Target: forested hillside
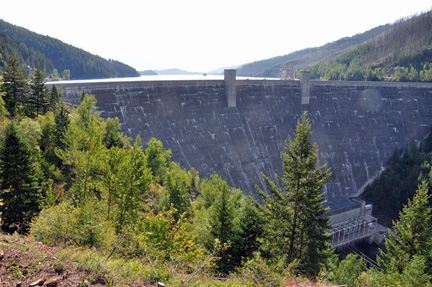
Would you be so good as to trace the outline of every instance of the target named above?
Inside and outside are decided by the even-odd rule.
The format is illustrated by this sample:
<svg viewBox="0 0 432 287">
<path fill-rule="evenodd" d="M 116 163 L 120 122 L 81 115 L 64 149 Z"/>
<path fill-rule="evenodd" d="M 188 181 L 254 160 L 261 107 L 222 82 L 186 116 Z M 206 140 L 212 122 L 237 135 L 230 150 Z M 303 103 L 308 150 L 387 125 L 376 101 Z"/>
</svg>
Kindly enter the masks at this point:
<svg viewBox="0 0 432 287">
<path fill-rule="evenodd" d="M 38 63 L 42 69 L 48 73 L 52 73 L 53 69 L 52 61 L 47 58 L 41 53 L 29 48 L 16 37 L 14 36 L 10 36 L 4 32 L 0 32 L 0 72 L 5 65 L 7 60 L 7 56 L 11 53 L 15 53 L 20 63 L 22 63 L 25 72 L 29 73 L 29 69 L 27 66 L 31 67 L 35 67 Z"/>
<path fill-rule="evenodd" d="M 414 81 L 432 81 L 432 11 L 416 16 L 401 20 L 392 25 L 390 29 L 378 36 L 373 38 L 355 49 L 342 55 L 335 59 L 328 62 L 322 62 L 311 67 L 311 78 L 329 80 L 373 80 Z"/>
<path fill-rule="evenodd" d="M 137 71 L 133 68 L 120 62 L 113 60 L 107 60 L 62 42 L 62 41 L 46 36 L 40 35 L 23 28 L 8 23 L 0 19 L 0 72 L 4 66 L 8 55 L 12 50 L 16 55 L 22 66 L 26 68 L 24 71 L 29 75 L 31 69 L 35 69 L 38 63 L 45 74 L 57 77 L 67 69 L 70 73 L 70 79 L 90 79 L 101 78 L 124 77 L 134 77 L 139 75 Z"/>
<path fill-rule="evenodd" d="M 283 65 L 291 65 L 295 70 L 304 69 L 311 70 L 311 79 L 332 80 L 351 80 L 362 81 L 366 80 L 373 81 L 383 80 L 400 81 L 432 81 L 432 11 L 423 14 L 399 20 L 395 23 L 377 27 L 367 32 L 350 37 L 344 38 L 317 48 L 310 48 L 294 52 L 290 54 L 243 65 L 238 71 L 239 76 L 248 76 L 280 77 L 280 70 Z"/>
<path fill-rule="evenodd" d="M 332 42 L 320 47 L 313 48 L 309 48 L 294 52 L 287 55 L 272 58 L 242 65 L 236 73 L 241 76 L 280 77 L 280 70 L 283 65 L 290 65 L 297 69 L 306 68 L 316 63 L 328 61 L 335 58 L 340 55 L 355 48 L 359 45 L 372 38 L 377 36 L 391 27 L 390 25 L 384 25 L 375 28 L 363 33 L 350 37 L 346 37 L 336 41 Z"/>
<path fill-rule="evenodd" d="M 397 219 L 402 208 L 414 194 L 419 183 L 423 180 L 428 178 L 432 163 L 432 133 L 425 139 L 423 139 L 419 142 L 414 142 L 406 149 L 395 150 L 393 155 L 387 164 L 386 168 L 376 180 L 366 187 L 362 195 L 363 198 L 374 204 L 374 213 L 380 221 L 387 226 L 391 226 L 392 221 Z"/>
</svg>

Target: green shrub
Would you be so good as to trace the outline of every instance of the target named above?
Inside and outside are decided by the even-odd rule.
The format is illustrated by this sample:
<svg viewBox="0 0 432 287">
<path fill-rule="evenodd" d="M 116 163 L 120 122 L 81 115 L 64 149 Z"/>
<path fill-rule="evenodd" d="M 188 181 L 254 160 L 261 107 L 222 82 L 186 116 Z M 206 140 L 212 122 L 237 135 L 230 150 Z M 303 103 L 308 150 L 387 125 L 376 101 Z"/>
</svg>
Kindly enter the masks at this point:
<svg viewBox="0 0 432 287">
<path fill-rule="evenodd" d="M 283 286 L 284 274 L 290 275 L 291 270 L 294 269 L 294 265 L 298 263 L 294 260 L 293 266 L 289 266 L 285 271 L 282 267 L 283 260 L 275 264 L 270 262 L 261 256 L 260 252 L 255 252 L 252 258 L 246 261 L 241 268 L 239 268 L 237 273 L 232 275 L 236 280 L 241 281 L 244 286 Z"/>
<path fill-rule="evenodd" d="M 339 259 L 335 256 L 329 260 L 328 266 L 322 267 L 320 273 L 320 277 L 330 281 L 334 284 L 342 285 L 343 284 L 349 287 L 359 286 L 362 279 L 361 275 L 366 271 L 366 263 L 364 259 L 359 257 L 354 254 L 350 254 L 343 260 L 339 261 Z"/>
<path fill-rule="evenodd" d="M 72 244 L 78 246 L 83 246 L 87 245 L 96 247 L 104 245 L 108 247 L 112 245 L 114 234 L 114 230 L 111 225 L 107 222 L 102 221 L 98 211 L 91 202 L 80 207 L 76 207 L 67 202 L 63 202 L 58 205 L 46 208 L 40 213 L 38 217 L 34 219 L 31 225 L 31 235 L 38 241 L 51 246 L 63 244 Z"/>
<path fill-rule="evenodd" d="M 58 205 L 47 208 L 41 211 L 38 217 L 34 219 L 31 225 L 31 235 L 37 240 L 51 246 L 66 243 L 71 240 L 76 231 L 78 224 L 77 209 L 67 202 L 63 202 Z"/>
</svg>

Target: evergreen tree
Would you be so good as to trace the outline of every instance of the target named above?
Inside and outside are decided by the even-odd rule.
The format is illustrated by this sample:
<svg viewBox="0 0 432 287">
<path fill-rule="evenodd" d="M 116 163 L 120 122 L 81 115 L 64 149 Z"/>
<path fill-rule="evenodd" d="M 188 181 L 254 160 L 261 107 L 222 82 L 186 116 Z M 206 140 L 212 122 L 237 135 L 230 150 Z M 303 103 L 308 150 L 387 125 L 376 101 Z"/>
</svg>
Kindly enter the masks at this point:
<svg viewBox="0 0 432 287">
<path fill-rule="evenodd" d="M 329 260 L 328 265 L 323 267 L 320 271 L 319 277 L 328 280 L 334 284 L 350 287 L 363 286 L 361 283 L 361 274 L 367 270 L 366 266 L 366 262 L 363 257 L 358 257 L 357 255 L 350 253 L 344 260 L 340 260 L 336 254 Z"/>
<path fill-rule="evenodd" d="M 267 221 L 264 230 L 264 248 L 273 259 L 282 256 L 287 265 L 297 260 L 299 264 L 299 271 L 317 274 L 322 263 L 331 255 L 331 248 L 329 242 L 329 235 L 325 233 L 330 227 L 328 219 L 323 216 L 326 211 L 323 207 L 324 195 L 321 191 L 323 185 L 329 178 L 331 174 L 328 170 L 325 170 L 326 166 L 316 167 L 317 161 L 317 146 L 310 141 L 312 133 L 306 111 L 298 122 L 294 141 L 290 138 L 285 143 L 285 153 L 280 154 L 283 163 L 284 177 L 277 176 L 280 183 L 283 187 L 282 189 L 263 174 L 262 175 L 268 187 L 269 195 L 257 187 L 258 192 L 262 196 L 264 205 L 262 209 Z"/>
<path fill-rule="evenodd" d="M 53 69 L 52 75 L 52 79 L 55 80 L 55 81 L 59 79 L 59 77 L 60 77 L 57 69 Z"/>
<path fill-rule="evenodd" d="M 28 92 L 28 88 L 26 79 L 23 72 L 22 68 L 19 63 L 17 58 L 14 53 L 10 53 L 7 59 L 7 62 L 4 68 L 3 72 L 4 90 L 6 94 L 4 99 L 6 104 L 6 108 L 12 117 L 16 115 L 19 105 L 24 102 L 26 96 Z"/>
<path fill-rule="evenodd" d="M 262 238 L 264 221 L 255 200 L 250 196 L 248 197 L 242 197 L 240 208 L 234 220 L 234 231 L 231 239 L 232 243 L 231 247 L 229 251 L 233 254 L 232 258 L 233 264 L 231 265 L 240 266 L 244 260 L 245 261 L 252 257 L 253 253 L 260 249 L 261 244 L 259 239 Z"/>
<path fill-rule="evenodd" d="M 39 122 L 35 119 L 34 119 L 26 117 L 21 120 L 21 121 L 17 127 L 21 136 L 27 143 L 35 155 L 39 153 L 42 134 L 41 126 Z"/>
<path fill-rule="evenodd" d="M 147 194 L 147 188 L 151 180 L 151 172 L 145 164 L 144 155 L 143 150 L 135 146 L 131 149 L 113 147 L 107 151 L 107 155 L 105 156 L 102 170 L 103 174 L 101 180 L 107 204 L 107 218 L 114 220 L 117 232 L 123 230 L 124 226 L 135 223 L 138 219 L 138 211 L 146 198 Z"/>
<path fill-rule="evenodd" d="M 220 244 L 231 244 L 234 233 L 234 220 L 236 216 L 236 211 L 239 206 L 239 199 L 226 183 L 225 181 L 216 176 L 223 184 L 216 185 L 220 188 L 215 190 L 214 197 L 215 197 L 214 202 L 209 210 L 210 216 L 211 233 L 214 238 L 218 239 Z M 231 247 L 222 252 L 218 261 L 218 270 L 226 274 L 233 269 L 232 263 L 232 250 Z"/>
<path fill-rule="evenodd" d="M 176 209 L 176 210 L 173 214 L 175 220 L 179 220 L 182 214 L 185 213 L 189 216 L 189 212 L 191 205 L 191 196 L 189 192 L 190 191 L 187 182 L 188 179 L 186 171 L 182 169 L 177 163 L 171 162 L 170 169 L 166 172 L 163 184 L 166 190 L 166 192 L 162 202 L 163 207 L 168 210 L 172 207 Z"/>
<path fill-rule="evenodd" d="M 63 80 L 69 80 L 71 76 L 70 70 L 68 69 L 67 69 L 63 71 L 62 76 Z"/>
<path fill-rule="evenodd" d="M 16 231 L 23 232 L 27 231 L 30 221 L 40 210 L 40 205 L 42 200 L 42 196 L 38 179 L 38 170 L 33 158 L 31 150 L 27 143 L 20 135 L 14 122 L 10 121 L 6 125 L 4 142 L 0 149 L 0 187 L 2 191 L 0 197 L 2 204 L 0 207 L 1 215 L 1 223 L 2 229 L 8 232 Z"/>
<path fill-rule="evenodd" d="M 244 199 L 240 190 L 236 189 L 231 189 L 223 179 L 217 174 L 212 174 L 209 179 L 202 181 L 201 188 L 201 193 L 195 204 L 196 212 L 194 220 L 195 229 L 194 232 L 199 240 L 210 250 L 214 249 L 216 242 L 225 247 L 220 254 L 217 262 L 217 266 L 219 271 L 226 274 L 241 264 L 241 261 L 249 255 L 248 250 L 253 249 L 257 246 L 252 236 L 260 236 L 259 232 L 252 234 L 260 228 L 259 224 L 255 224 L 260 220 L 255 218 L 252 219 L 248 216 L 254 216 L 248 205 L 243 203 Z M 250 231 L 245 229 L 251 227 Z"/>
<path fill-rule="evenodd" d="M 199 172 L 193 168 L 187 173 L 188 175 L 187 184 L 189 188 L 189 193 L 190 193 L 193 200 L 196 199 L 197 194 L 200 190 L 200 183 Z"/>
<path fill-rule="evenodd" d="M 140 134 L 138 134 L 135 140 L 133 147 L 137 149 L 142 151 L 143 149 L 142 142 Z"/>
<path fill-rule="evenodd" d="M 70 121 L 69 114 L 63 101 L 60 100 L 59 104 L 57 106 L 55 114 L 55 125 L 56 123 L 55 134 L 56 144 L 59 148 L 64 146 L 64 141 L 65 133 L 70 123 Z"/>
<path fill-rule="evenodd" d="M 6 108 L 6 104 L 4 100 L 6 93 L 3 91 L 4 89 L 3 83 L 1 77 L 0 78 L 0 122 L 2 122 L 9 114 L 7 109 Z"/>
<path fill-rule="evenodd" d="M 55 135 L 56 126 L 54 114 L 52 112 L 48 112 L 42 117 L 40 117 L 36 120 L 39 122 L 41 130 L 41 137 L 39 143 L 40 151 L 45 152 L 49 150 L 50 152 L 54 152 L 56 140 L 55 138 L 56 134 Z"/>
<path fill-rule="evenodd" d="M 60 172 L 58 169 L 60 166 L 61 161 L 55 153 L 56 145 L 57 141 L 56 136 L 56 127 L 54 114 L 51 112 L 47 112 L 44 116 L 38 117 L 37 120 L 40 126 L 40 134 L 41 136 L 38 145 L 40 149 L 40 158 L 39 156 L 41 170 L 43 173 L 45 178 L 50 179 L 44 182 L 47 187 L 47 198 L 49 193 L 52 197 L 52 186 L 54 182 L 59 182 L 62 177 Z M 51 179 L 51 183 L 49 182 Z"/>
<path fill-rule="evenodd" d="M 154 138 L 149 140 L 148 146 L 145 150 L 146 159 L 147 165 L 151 170 L 156 182 L 161 183 L 163 181 L 169 165 L 172 153 L 170 149 L 165 151 L 161 142 Z"/>
<path fill-rule="evenodd" d="M 431 229 L 431 225 L 432 209 L 429 204 L 428 184 L 424 180 L 419 186 L 412 200 L 409 200 L 407 205 L 403 208 L 398 221 L 392 223 L 395 233 L 390 232 L 389 236 L 385 239 L 385 245 L 388 252 L 380 251 L 382 257 L 378 259 L 378 264 L 383 271 L 389 273 L 402 273 L 405 268 L 416 255 L 418 260 L 423 259 L 426 263 L 426 273 L 432 275 L 431 271 L 432 261 L 431 252 L 432 248 Z"/>
<path fill-rule="evenodd" d="M 228 187 L 226 182 L 220 178 L 220 176 L 216 174 L 212 174 L 209 179 L 203 179 L 201 185 L 201 191 L 200 195 L 197 199 L 196 203 L 198 209 L 202 207 L 206 208 L 206 209 L 210 208 L 213 204 L 219 191 L 227 188 Z"/>
<path fill-rule="evenodd" d="M 43 72 L 38 65 L 35 71 L 35 75 L 31 77 L 30 89 L 31 91 L 25 103 L 26 107 L 26 111 L 27 115 L 31 117 L 40 115 L 45 113 L 48 109 L 49 104 L 48 99 L 48 93 L 47 88 L 45 85 L 45 77 Z"/>
<path fill-rule="evenodd" d="M 58 90 L 56 87 L 56 85 L 53 85 L 51 89 L 51 91 L 48 98 L 48 109 L 52 111 L 55 115 L 56 113 L 57 108 L 56 110 L 57 105 L 60 101 L 61 98 Z"/>
<path fill-rule="evenodd" d="M 56 149 L 56 154 L 65 164 L 71 168 L 75 181 L 71 195 L 76 204 L 84 204 L 95 197 L 101 197 L 98 193 L 98 187 L 99 183 L 97 179 L 99 175 L 106 149 L 102 143 L 103 131 L 103 121 L 96 111 L 96 99 L 92 96 L 86 95 L 81 103 L 80 107 L 73 112 L 72 117 L 72 121 L 65 133 L 63 142 L 65 146 L 64 150 L 60 149 Z"/>
<path fill-rule="evenodd" d="M 226 185 L 215 194 L 215 201 L 212 207 L 212 214 L 211 218 L 212 232 L 215 238 L 219 239 L 221 243 L 226 243 L 229 241 L 232 231 L 233 222 L 234 216 L 234 207 L 230 199 L 230 191 L 228 185 Z"/>
<path fill-rule="evenodd" d="M 120 122 L 119 124 L 119 119 L 116 117 L 115 119 L 109 118 L 106 121 L 105 129 L 105 133 L 103 138 L 103 142 L 106 147 L 110 148 L 114 146 L 119 147 L 123 147 L 123 144 L 120 131 L 121 129 Z"/>
</svg>

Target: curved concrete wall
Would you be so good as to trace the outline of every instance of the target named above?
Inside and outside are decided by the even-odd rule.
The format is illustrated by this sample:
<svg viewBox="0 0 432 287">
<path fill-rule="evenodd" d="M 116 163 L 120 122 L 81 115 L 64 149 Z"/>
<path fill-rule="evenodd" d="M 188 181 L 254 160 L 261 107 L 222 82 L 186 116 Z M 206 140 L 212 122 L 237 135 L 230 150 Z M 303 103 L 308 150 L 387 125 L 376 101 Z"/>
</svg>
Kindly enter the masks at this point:
<svg viewBox="0 0 432 287">
<path fill-rule="evenodd" d="M 352 196 L 380 172 L 396 147 L 402 147 L 428 134 L 432 121 L 432 84 L 358 82 L 322 82 L 310 81 L 309 94 L 306 102 L 303 88 L 300 94 L 300 83 L 296 81 L 254 80 L 236 80 L 236 106 L 228 108 L 223 80 L 208 81 L 127 82 L 58 84 L 65 92 L 65 100 L 77 104 L 82 91 L 96 95 L 102 117 L 118 117 L 122 125 L 122 132 L 134 138 L 140 133 L 144 144 L 154 137 L 163 142 L 165 148 L 171 148 L 174 160 L 180 162 L 183 167 L 197 169 L 203 178 L 218 172 L 231 186 L 241 188 L 245 194 L 255 194 L 255 184 L 263 186 L 261 171 L 276 181 L 275 172 L 282 175 L 282 165 L 280 156 L 285 140 L 294 133 L 297 122 L 303 112 L 307 109 L 312 124 L 313 140 L 318 144 L 320 165 L 327 163 L 333 173 L 331 180 L 325 185 L 329 197 Z"/>
</svg>

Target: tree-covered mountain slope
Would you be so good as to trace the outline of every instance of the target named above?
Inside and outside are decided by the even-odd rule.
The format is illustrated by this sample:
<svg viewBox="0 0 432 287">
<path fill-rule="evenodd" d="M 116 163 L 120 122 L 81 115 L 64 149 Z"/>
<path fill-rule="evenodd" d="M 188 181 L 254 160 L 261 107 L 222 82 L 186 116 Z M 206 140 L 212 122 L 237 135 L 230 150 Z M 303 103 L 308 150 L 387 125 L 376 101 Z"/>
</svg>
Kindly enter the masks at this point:
<svg viewBox="0 0 432 287">
<path fill-rule="evenodd" d="M 381 80 L 404 81 L 432 81 L 432 10 L 418 15 L 399 20 L 392 24 L 383 25 L 352 37 L 347 37 L 320 47 L 301 50 L 287 55 L 272 58 L 243 65 L 238 71 L 239 76 L 248 76 L 279 77 L 282 65 L 291 65 L 295 70 L 310 69 L 312 79 L 333 80 L 365 80 L 374 81 Z"/>
<path fill-rule="evenodd" d="M 7 61 L 7 56 L 13 51 L 17 57 L 18 61 L 23 64 L 24 71 L 28 72 L 27 66 L 34 67 L 39 64 L 42 70 L 47 71 L 51 73 L 53 69 L 52 61 L 47 58 L 41 53 L 32 49 L 30 49 L 16 37 L 10 36 L 6 33 L 0 31 L 0 72 L 5 65 Z"/>
<path fill-rule="evenodd" d="M 385 170 L 369 185 L 365 189 L 361 196 L 369 202 L 374 203 L 374 213 L 382 224 L 389 226 L 397 219 L 402 208 L 407 203 L 409 198 L 412 198 L 421 181 L 429 178 L 432 174 L 430 174 L 432 163 L 432 132 L 428 137 L 418 142 L 413 142 L 407 149 L 395 150 L 393 156 L 389 161 Z"/>
<path fill-rule="evenodd" d="M 405 81 L 432 81 L 432 10 L 423 14 L 400 20 L 391 26 L 392 27 L 380 35 L 369 40 L 355 49 L 344 54 L 330 61 L 317 64 L 310 68 L 311 74 L 311 78 L 329 80 L 382 80 Z"/>
<path fill-rule="evenodd" d="M 370 39 L 390 29 L 391 25 L 386 25 L 380 26 L 363 33 L 350 37 L 346 37 L 336 41 L 332 42 L 320 47 L 303 49 L 289 54 L 246 64 L 242 66 L 238 69 L 238 75 L 243 76 L 280 77 L 280 70 L 283 65 L 290 65 L 297 69 L 306 68 L 316 63 L 328 61 L 353 49 Z"/>
<path fill-rule="evenodd" d="M 65 70 L 70 70 L 70 79 L 112 78 L 113 77 L 130 77 L 139 76 L 138 72 L 133 68 L 118 61 L 105 59 L 65 43 L 57 39 L 51 37 L 38 34 L 21 27 L 13 25 L 0 19 L 0 72 L 4 65 L 8 54 L 13 51 L 24 67 L 35 68 L 38 63 L 46 74 L 51 74 L 55 68 L 60 74 Z"/>
</svg>

